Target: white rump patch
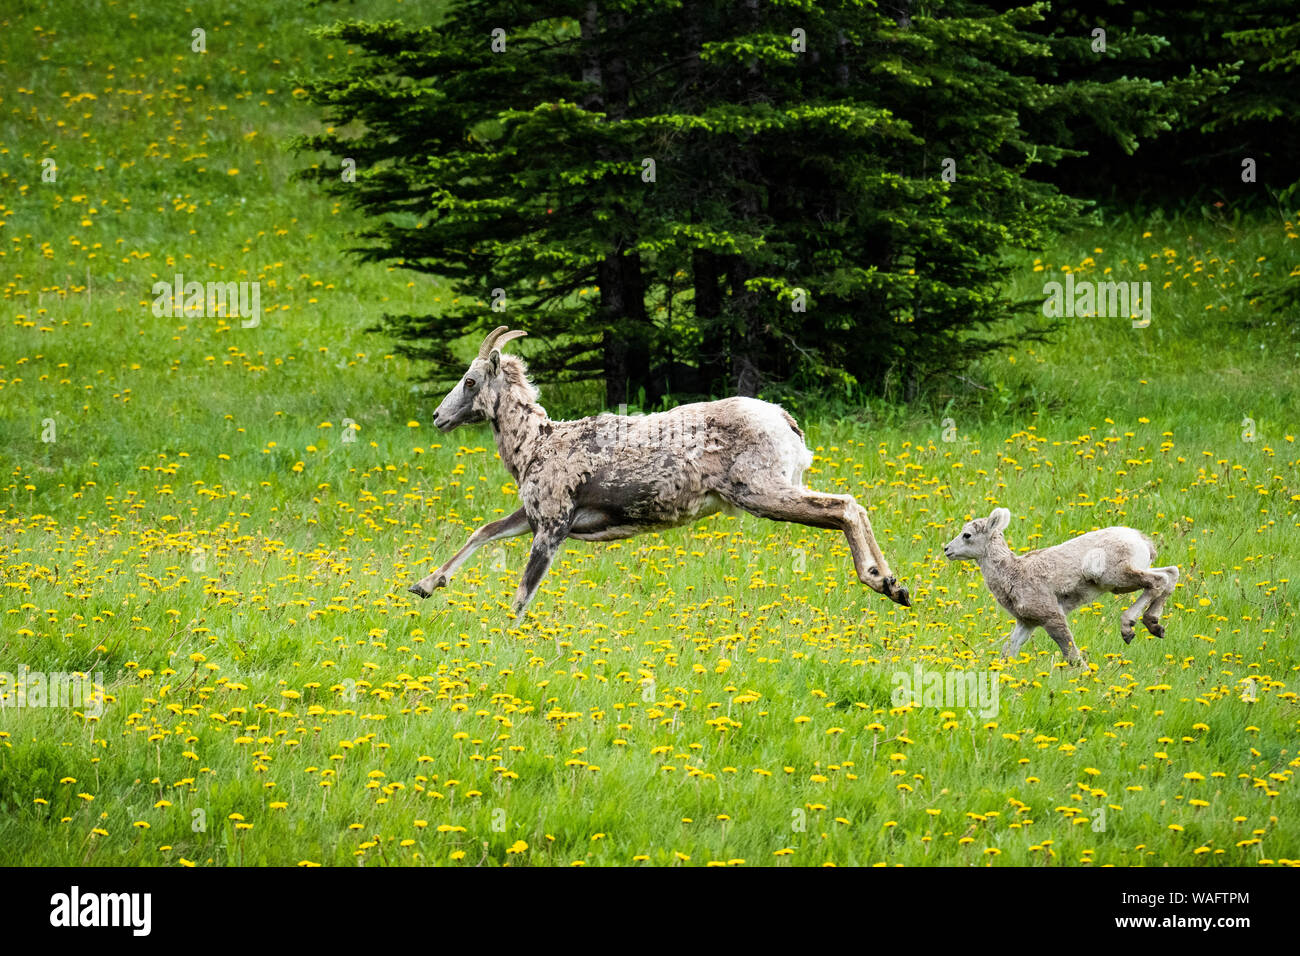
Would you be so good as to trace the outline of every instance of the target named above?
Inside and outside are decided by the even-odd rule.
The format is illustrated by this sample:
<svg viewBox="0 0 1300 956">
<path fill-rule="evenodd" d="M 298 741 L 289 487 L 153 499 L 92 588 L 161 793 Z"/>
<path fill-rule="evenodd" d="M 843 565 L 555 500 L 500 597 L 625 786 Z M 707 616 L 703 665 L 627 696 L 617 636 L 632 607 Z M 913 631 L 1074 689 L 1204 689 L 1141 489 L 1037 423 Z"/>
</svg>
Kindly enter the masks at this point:
<svg viewBox="0 0 1300 956">
<path fill-rule="evenodd" d="M 1148 570 L 1151 566 L 1151 550 L 1139 532 L 1133 531 L 1130 547 L 1131 554 L 1130 558 L 1131 566 L 1134 570 Z"/>
</svg>

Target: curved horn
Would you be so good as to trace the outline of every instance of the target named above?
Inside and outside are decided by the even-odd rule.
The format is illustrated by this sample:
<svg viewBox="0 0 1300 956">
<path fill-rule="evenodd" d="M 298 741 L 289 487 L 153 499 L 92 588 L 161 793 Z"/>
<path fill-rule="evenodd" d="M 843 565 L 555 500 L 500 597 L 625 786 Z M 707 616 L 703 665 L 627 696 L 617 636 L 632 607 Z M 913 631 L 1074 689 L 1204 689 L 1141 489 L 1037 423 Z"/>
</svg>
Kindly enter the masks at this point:
<svg viewBox="0 0 1300 956">
<path fill-rule="evenodd" d="M 477 358 L 482 359 L 486 359 L 489 355 L 495 344 L 497 339 L 504 333 L 508 331 L 508 326 L 500 326 L 487 335 L 480 347 Z"/>
<path fill-rule="evenodd" d="M 528 333 L 521 330 L 516 330 L 512 331 L 508 331 L 495 340 L 493 347 L 499 350 L 507 343 L 517 338 L 526 336 Z"/>
</svg>

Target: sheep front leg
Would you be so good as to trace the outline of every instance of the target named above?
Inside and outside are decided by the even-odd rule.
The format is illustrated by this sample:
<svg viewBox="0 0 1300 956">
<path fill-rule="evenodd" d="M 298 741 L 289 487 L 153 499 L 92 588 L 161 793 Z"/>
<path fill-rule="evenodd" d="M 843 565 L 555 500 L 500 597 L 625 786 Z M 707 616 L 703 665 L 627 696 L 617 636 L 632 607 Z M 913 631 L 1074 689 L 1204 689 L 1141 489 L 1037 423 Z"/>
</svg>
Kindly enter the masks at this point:
<svg viewBox="0 0 1300 956">
<path fill-rule="evenodd" d="M 1073 637 L 1066 619 L 1063 614 L 1059 617 L 1042 623 L 1043 628 L 1056 642 L 1060 648 L 1067 662 L 1072 666 L 1080 666 L 1087 667 L 1087 663 L 1074 641 Z"/>
<path fill-rule="evenodd" d="M 436 589 L 446 586 L 452 575 L 479 547 L 494 540 L 515 536 L 527 532 L 530 527 L 524 508 L 521 507 L 510 515 L 482 526 L 471 535 L 467 542 L 451 559 L 418 582 L 407 589 L 422 598 L 427 598 Z"/>
<path fill-rule="evenodd" d="M 521 615 L 533 598 L 537 589 L 548 570 L 560 545 L 566 538 L 570 529 L 571 518 L 563 521 L 547 523 L 538 527 L 535 531 L 528 562 L 514 598 L 512 609 L 516 615 Z"/>
</svg>

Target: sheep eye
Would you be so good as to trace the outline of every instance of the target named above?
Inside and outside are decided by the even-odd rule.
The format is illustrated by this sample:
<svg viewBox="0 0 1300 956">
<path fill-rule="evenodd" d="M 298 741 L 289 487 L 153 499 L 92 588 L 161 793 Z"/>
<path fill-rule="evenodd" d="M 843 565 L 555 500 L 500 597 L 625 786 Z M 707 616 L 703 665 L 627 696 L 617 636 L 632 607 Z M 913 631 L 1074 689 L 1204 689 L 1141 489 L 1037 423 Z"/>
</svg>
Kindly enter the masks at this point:
<svg viewBox="0 0 1300 956">
<path fill-rule="evenodd" d="M 963 539 L 968 540 L 971 538 L 971 534 L 967 532 L 963 534 Z"/>
</svg>

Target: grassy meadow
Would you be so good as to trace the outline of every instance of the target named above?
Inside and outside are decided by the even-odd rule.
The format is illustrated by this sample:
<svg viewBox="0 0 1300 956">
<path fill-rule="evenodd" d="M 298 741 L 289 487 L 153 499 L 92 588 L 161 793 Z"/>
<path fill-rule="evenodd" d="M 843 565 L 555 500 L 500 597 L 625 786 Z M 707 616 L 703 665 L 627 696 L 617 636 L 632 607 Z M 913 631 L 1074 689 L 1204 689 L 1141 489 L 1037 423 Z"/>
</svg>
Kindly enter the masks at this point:
<svg viewBox="0 0 1300 956">
<path fill-rule="evenodd" d="M 0 13 L 0 610 L 0 671 L 28 685 L 44 672 L 87 672 L 103 683 L 97 706 L 21 706 L 12 683 L 0 711 L 0 863 L 8 865 L 1293 865 L 1300 861 L 1300 710 L 1296 615 L 1300 594 L 1300 335 L 1249 304 L 1252 289 L 1298 268 L 1296 222 L 1217 209 L 1175 217 L 1116 217 L 1020 261 L 1007 295 L 1030 299 L 1063 273 L 1153 282 L 1151 327 L 1120 318 L 1072 318 L 1048 344 L 1025 339 L 903 407 L 868 401 L 850 414 L 796 408 L 816 455 L 810 486 L 859 496 L 914 608 L 899 608 L 857 583 L 842 535 L 739 516 L 610 544 L 568 543 L 523 619 L 507 612 L 528 549 L 527 535 L 481 549 L 447 588 L 422 602 L 404 588 L 455 551 L 473 528 L 518 506 L 485 426 L 439 434 L 416 369 L 366 328 L 382 314 L 449 298 L 438 282 L 347 256 L 359 218 L 290 176 L 311 158 L 287 154 L 285 140 L 313 126 L 294 79 L 350 54 L 311 39 L 305 28 L 336 16 L 332 5 L 19 0 Z M 1041 630 L 1012 662 L 997 658 L 1011 624 L 972 565 L 949 565 L 941 549 L 967 518 L 1010 507 L 1009 543 L 1022 551 L 1113 523 L 1142 528 L 1183 575 L 1165 613 L 1166 638 L 1119 639 L 1122 597 L 1107 596 L 1070 617 L 1089 670 L 1070 669 Z M 261 282 L 261 320 L 154 316 L 152 285 L 185 279 Z M 895 702 L 896 675 L 925 672 L 990 674 L 999 688 L 998 712 Z M 542 394 L 555 415 L 599 411 L 596 391 Z M 406 9 L 391 0 L 364 5 L 367 19 Z M 205 28 L 207 53 L 191 52 L 192 29 Z"/>
</svg>

